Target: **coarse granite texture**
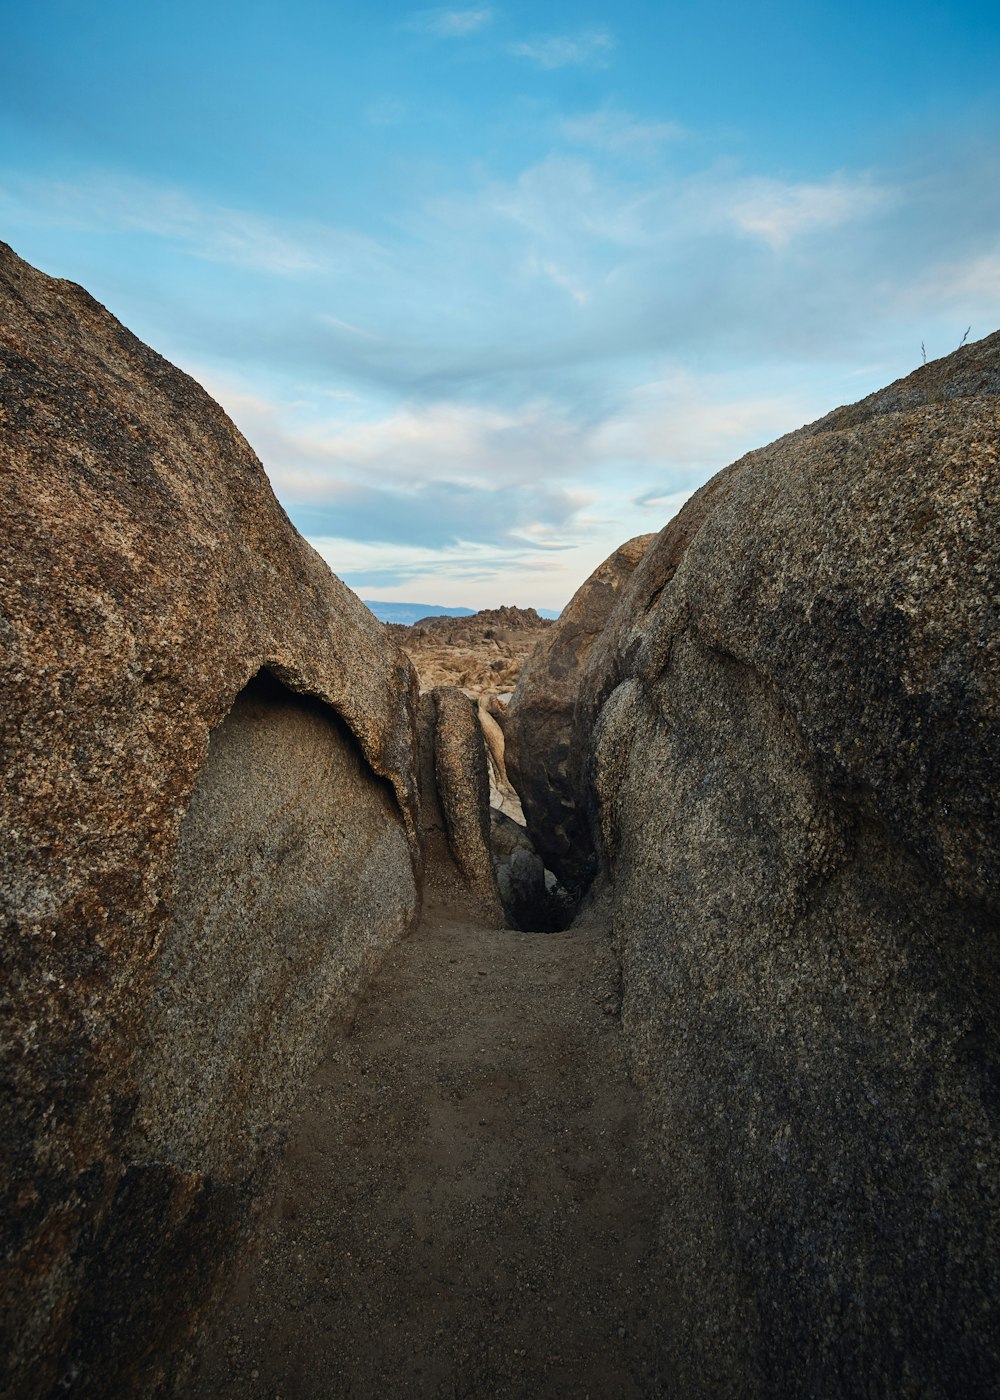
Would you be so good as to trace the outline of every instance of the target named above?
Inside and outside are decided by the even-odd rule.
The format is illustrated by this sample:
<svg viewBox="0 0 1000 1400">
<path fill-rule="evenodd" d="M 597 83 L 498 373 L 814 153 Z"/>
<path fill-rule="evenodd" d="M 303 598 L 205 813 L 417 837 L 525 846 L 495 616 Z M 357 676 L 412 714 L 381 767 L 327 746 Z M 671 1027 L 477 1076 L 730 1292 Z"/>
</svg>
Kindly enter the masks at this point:
<svg viewBox="0 0 1000 1400">
<path fill-rule="evenodd" d="M 995 1397 L 1000 1363 L 996 992 L 1000 922 L 1000 554 L 995 507 L 1000 497 L 1000 333 L 740 460 L 694 499 L 659 536 L 626 590 L 581 688 L 580 713 L 595 721 L 594 776 L 633 1068 L 657 1114 L 665 1185 L 661 1229 L 662 1306 L 674 1323 L 671 1360 L 677 1394 L 687 1397 Z"/>
<path fill-rule="evenodd" d="M 3 713 L 0 882 L 3 914 L 3 1241 L 4 1393 L 10 1396 L 147 1394 L 252 1215 L 286 1105 L 327 1019 L 382 946 L 408 929 L 416 913 L 419 860 L 413 742 L 416 678 L 381 626 L 297 534 L 278 505 L 257 458 L 223 412 L 194 381 L 147 348 L 79 287 L 45 277 L 0 244 L 0 434 L 4 511 L 0 548 Z M 185 834 L 185 818 L 212 789 L 210 743 L 228 744 L 252 691 L 223 725 L 245 687 L 261 673 L 276 708 L 246 756 L 256 763 L 277 743 L 289 791 L 307 791 L 320 823 L 341 822 L 359 833 L 327 853 L 351 863 L 346 875 L 319 869 L 311 897 L 329 907 L 288 910 L 296 925 L 284 950 L 275 925 L 256 946 L 252 928 L 241 943 L 236 904 L 213 927 L 230 951 L 187 956 L 184 926 L 219 879 L 216 854 L 245 886 L 258 877 L 257 911 L 288 895 L 284 867 L 300 876 L 293 852 L 258 861 L 249 847 L 263 793 L 231 781 L 224 853 Z M 229 1047 L 205 1024 L 208 1101 L 227 1106 L 219 1140 L 162 1059 L 167 1043 L 192 1056 L 197 997 L 224 1012 L 228 991 L 272 1038 L 261 1052 L 246 1020 Z M 166 1033 L 150 1003 L 172 958 L 189 980 L 179 1022 Z M 278 788 L 265 843 L 297 842 L 302 813 L 287 827 Z M 331 800 L 299 766 L 316 764 L 343 787 Z M 238 1104 L 258 1054 L 271 1081 Z M 278 1049 L 287 1033 L 297 1040 L 286 1059 Z M 385 864 L 380 872 L 361 868 L 369 856 Z M 316 980 L 325 990 L 310 1012 Z"/>
</svg>

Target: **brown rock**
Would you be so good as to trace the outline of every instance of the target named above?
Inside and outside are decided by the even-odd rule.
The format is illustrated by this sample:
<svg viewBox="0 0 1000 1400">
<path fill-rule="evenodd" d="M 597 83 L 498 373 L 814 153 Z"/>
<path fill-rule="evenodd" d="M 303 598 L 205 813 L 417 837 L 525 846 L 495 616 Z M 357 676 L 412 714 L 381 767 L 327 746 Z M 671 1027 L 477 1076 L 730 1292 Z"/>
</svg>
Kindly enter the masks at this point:
<svg viewBox="0 0 1000 1400">
<path fill-rule="evenodd" d="M 455 864 L 484 916 L 502 926 L 504 922 L 490 847 L 490 807 L 485 744 L 475 704 L 454 687 L 437 687 L 432 693 L 436 716 L 434 731 L 434 769 L 438 800 L 447 831 L 448 846 Z"/>
<path fill-rule="evenodd" d="M 508 772 L 521 800 L 529 832 L 546 865 L 578 896 L 589 885 L 595 866 L 586 813 L 581 803 L 583 754 L 574 744 L 574 716 L 583 665 L 606 625 L 621 590 L 639 563 L 654 536 L 640 536 L 625 543 L 600 565 L 576 593 L 555 626 L 537 646 L 524 667 L 509 706 L 505 726 Z"/>
<path fill-rule="evenodd" d="M 505 758 L 505 738 L 503 730 L 494 712 L 481 698 L 477 706 L 477 712 L 485 743 L 488 768 L 490 807 L 500 811 L 524 827 L 524 818 L 519 798 L 507 774 Z M 490 698 L 498 710 L 504 708 L 494 696 Z"/>
<path fill-rule="evenodd" d="M 583 683 L 580 714 L 597 712 L 596 779 L 624 989 L 623 1021 L 657 1120 L 669 1191 L 663 1207 L 664 1295 L 671 1312 L 673 1385 L 684 1396 L 991 1395 L 1000 1372 L 998 1298 L 993 1270 L 1000 1248 L 997 1189 L 988 1164 L 997 1161 L 997 936 L 1000 925 L 1000 628 L 996 612 L 1000 570 L 995 504 L 1000 497 L 1000 333 L 735 463 L 661 534 L 633 578 Z"/>
<path fill-rule="evenodd" d="M 388 942 L 407 930 L 416 912 L 416 787 L 412 757 L 415 678 L 378 623 L 291 528 L 245 440 L 199 386 L 138 341 L 80 288 L 42 276 L 0 246 L 0 423 L 5 521 L 0 543 L 3 574 L 2 897 L 5 1060 L 13 1091 L 3 1110 L 3 1311 L 14 1327 L 5 1344 L 8 1393 L 31 1398 L 60 1384 L 77 1395 L 118 1395 L 155 1388 L 154 1347 L 167 1365 L 170 1339 L 185 1329 L 244 1229 L 295 1086 Z"/>
</svg>

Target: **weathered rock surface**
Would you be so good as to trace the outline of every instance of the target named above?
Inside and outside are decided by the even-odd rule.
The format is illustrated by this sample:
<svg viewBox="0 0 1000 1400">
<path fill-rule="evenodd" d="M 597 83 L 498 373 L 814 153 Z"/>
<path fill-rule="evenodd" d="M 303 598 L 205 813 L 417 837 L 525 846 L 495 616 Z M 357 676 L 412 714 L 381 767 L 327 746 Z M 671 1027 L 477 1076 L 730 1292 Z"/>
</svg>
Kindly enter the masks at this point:
<svg viewBox="0 0 1000 1400">
<path fill-rule="evenodd" d="M 201 388 L 138 341 L 80 288 L 42 276 L 0 245 L 0 444 L 5 522 L 0 536 L 3 705 L 0 885 L 3 913 L 3 1051 L 8 1091 L 1 1109 L 4 1393 L 17 1396 L 149 1394 L 169 1359 L 171 1337 L 185 1329 L 246 1226 L 287 1106 L 325 1031 L 349 1006 L 384 947 L 408 928 L 415 913 L 416 785 L 413 764 L 414 673 L 377 622 L 290 527 L 247 443 Z"/>
<path fill-rule="evenodd" d="M 433 734 L 433 769 L 436 800 L 440 811 L 452 860 L 483 917 L 503 925 L 504 920 L 490 846 L 490 805 L 485 744 L 475 704 L 455 687 L 437 687 L 430 694 L 434 709 Z M 421 741 L 426 745 L 429 735 L 425 726 Z M 429 698 L 424 696 L 421 700 L 422 710 Z"/>
<path fill-rule="evenodd" d="M 525 661 L 537 643 L 554 625 L 553 620 L 540 617 L 535 610 L 506 605 L 462 617 L 435 616 L 422 619 L 411 626 L 388 624 L 387 629 L 392 640 L 406 652 L 417 671 L 422 689 L 430 689 L 440 685 L 454 685 L 475 697 L 495 693 L 508 694 L 513 691 Z"/>
<path fill-rule="evenodd" d="M 525 824 L 520 800 L 507 774 L 505 756 L 505 736 L 498 715 L 502 715 L 503 705 L 495 695 L 479 699 L 477 712 L 484 739 L 488 767 L 490 807 L 498 810 L 521 826 Z"/>
<path fill-rule="evenodd" d="M 505 725 L 507 769 L 520 798 L 529 831 L 546 865 L 577 895 L 587 888 L 595 870 L 589 824 L 579 799 L 583 784 L 583 762 L 590 743 L 578 744 L 574 738 L 574 717 L 583 666 L 606 625 L 622 589 L 644 555 L 654 536 L 646 535 L 629 540 L 600 565 L 576 593 L 551 631 L 540 641 L 525 664 L 508 709 Z"/>
<path fill-rule="evenodd" d="M 999 1371 L 996 1004 L 1000 918 L 1000 650 L 997 502 L 1000 498 L 1000 333 L 742 459 L 702 492 L 659 537 L 631 580 L 581 688 L 580 713 L 597 718 L 596 776 L 633 1063 L 658 1113 L 665 1173 L 663 1307 L 673 1318 L 675 1391 L 687 1396 L 994 1396 Z"/>
</svg>

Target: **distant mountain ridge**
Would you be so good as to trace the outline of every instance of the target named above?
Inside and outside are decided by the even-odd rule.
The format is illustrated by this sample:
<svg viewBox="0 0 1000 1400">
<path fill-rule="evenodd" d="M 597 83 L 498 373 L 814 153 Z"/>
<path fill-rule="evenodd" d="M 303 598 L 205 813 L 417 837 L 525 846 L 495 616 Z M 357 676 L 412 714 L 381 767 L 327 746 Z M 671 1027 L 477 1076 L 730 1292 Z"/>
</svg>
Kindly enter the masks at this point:
<svg viewBox="0 0 1000 1400">
<path fill-rule="evenodd" d="M 426 617 L 437 616 L 465 617 L 473 615 L 475 610 L 462 607 L 452 608 L 429 604 L 396 602 L 362 599 L 364 603 L 381 622 L 410 625 Z"/>
<path fill-rule="evenodd" d="M 476 610 L 463 607 L 447 607 L 429 604 L 397 602 L 363 599 L 364 603 L 380 621 L 408 626 L 431 616 L 468 617 L 476 615 Z M 558 618 L 560 612 L 548 609 L 536 609 L 538 615 L 543 618 L 553 619 Z"/>
</svg>

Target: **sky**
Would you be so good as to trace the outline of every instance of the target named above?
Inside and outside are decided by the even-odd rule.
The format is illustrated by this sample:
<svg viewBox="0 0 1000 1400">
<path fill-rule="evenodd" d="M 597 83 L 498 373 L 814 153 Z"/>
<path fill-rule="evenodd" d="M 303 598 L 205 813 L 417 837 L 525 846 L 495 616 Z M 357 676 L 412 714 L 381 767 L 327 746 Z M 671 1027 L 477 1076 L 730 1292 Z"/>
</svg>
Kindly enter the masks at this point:
<svg viewBox="0 0 1000 1400">
<path fill-rule="evenodd" d="M 394 3 L 65 0 L 7 1 L 0 59 L 0 237 L 38 268 L 81 283 L 136 333 L 205 385 L 252 443 L 291 519 L 343 579 L 365 597 L 475 607 L 513 603 L 557 609 L 623 539 L 661 528 L 694 489 L 731 460 L 956 348 L 1000 328 L 1000 4 L 752 0 L 503 4 L 426 8 Z"/>
</svg>

